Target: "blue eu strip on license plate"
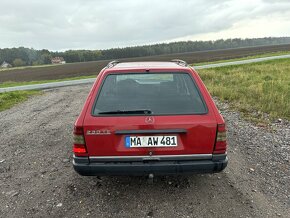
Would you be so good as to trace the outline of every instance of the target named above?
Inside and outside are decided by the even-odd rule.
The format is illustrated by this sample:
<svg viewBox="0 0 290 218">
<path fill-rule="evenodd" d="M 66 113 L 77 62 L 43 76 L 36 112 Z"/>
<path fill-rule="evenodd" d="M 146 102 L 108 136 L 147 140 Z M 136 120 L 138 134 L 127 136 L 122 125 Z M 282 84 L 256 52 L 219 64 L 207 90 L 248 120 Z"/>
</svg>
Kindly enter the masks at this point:
<svg viewBox="0 0 290 218">
<path fill-rule="evenodd" d="M 130 148 L 130 136 L 126 136 L 125 139 L 125 146 L 128 148 Z"/>
</svg>

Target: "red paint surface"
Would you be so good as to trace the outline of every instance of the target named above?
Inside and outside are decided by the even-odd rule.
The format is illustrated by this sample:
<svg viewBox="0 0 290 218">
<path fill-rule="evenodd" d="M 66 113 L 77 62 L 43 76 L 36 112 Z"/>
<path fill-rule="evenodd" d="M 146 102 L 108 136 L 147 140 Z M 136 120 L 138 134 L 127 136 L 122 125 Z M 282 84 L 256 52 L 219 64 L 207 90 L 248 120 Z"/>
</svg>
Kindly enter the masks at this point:
<svg viewBox="0 0 290 218">
<path fill-rule="evenodd" d="M 87 151 L 89 156 L 111 156 L 134 155 L 148 155 L 150 151 L 155 155 L 197 154 L 212 154 L 214 151 L 218 124 L 224 124 L 224 120 L 218 111 L 210 95 L 197 73 L 191 68 L 179 66 L 171 63 L 166 64 L 162 63 L 162 67 L 156 63 L 144 62 L 130 67 L 130 64 L 122 64 L 121 67 L 116 66 L 112 68 L 102 70 L 92 88 L 81 113 L 74 126 L 83 127 Z M 91 112 L 95 98 L 102 82 L 106 75 L 110 73 L 139 73 L 146 72 L 147 69 L 151 72 L 186 72 L 190 74 L 195 81 L 204 99 L 208 109 L 208 113 L 204 115 L 181 115 L 159 116 L 154 116 L 154 123 L 150 124 L 146 123 L 146 115 L 138 116 L 124 116 L 102 117 L 92 116 Z M 125 148 L 125 135 L 117 135 L 114 131 L 121 130 L 157 130 L 159 129 L 186 129 L 188 133 L 176 134 L 155 134 L 158 135 L 177 135 L 178 141 L 178 147 L 162 148 Z M 97 130 L 105 132 L 110 131 L 111 134 L 103 135 L 86 135 L 87 130 Z M 151 134 L 141 134 L 144 135 L 153 135 Z"/>
</svg>

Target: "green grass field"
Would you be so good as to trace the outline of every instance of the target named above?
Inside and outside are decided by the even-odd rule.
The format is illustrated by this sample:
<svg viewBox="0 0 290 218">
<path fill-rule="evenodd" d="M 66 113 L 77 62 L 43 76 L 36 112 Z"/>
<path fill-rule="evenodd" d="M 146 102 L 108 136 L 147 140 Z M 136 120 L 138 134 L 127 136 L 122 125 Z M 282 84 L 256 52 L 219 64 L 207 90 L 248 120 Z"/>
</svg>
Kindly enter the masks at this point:
<svg viewBox="0 0 290 218">
<path fill-rule="evenodd" d="M 10 108 L 13 106 L 26 100 L 31 96 L 36 95 L 42 93 L 38 91 L 13 91 L 15 92 L 0 93 L 0 111 L 2 111 Z"/>
<path fill-rule="evenodd" d="M 63 79 L 51 80 L 32 81 L 28 82 L 5 82 L 0 84 L 0 88 L 12 87 L 19 86 L 29 85 L 36 84 L 40 84 L 56 82 L 66 81 L 73 80 L 85 79 L 92 78 L 96 78 L 95 74 L 94 76 L 83 76 L 67 78 Z"/>
<path fill-rule="evenodd" d="M 37 90 L 33 90 L 31 91 L 17 91 L 2 93 L 0 93 L 0 111 L 2 111 L 10 108 L 17 104 L 22 102 L 26 100 L 31 96 L 39 94 L 41 94 L 41 91 Z M 84 79 L 89 78 L 93 78 L 96 76 L 84 76 L 80 77 L 77 77 L 64 79 L 54 80 L 35 81 L 27 82 L 7 82 L 0 84 L 0 88 L 12 87 L 17 86 L 27 85 L 38 84 L 46 83 L 64 81 L 71 80 Z"/>
<path fill-rule="evenodd" d="M 280 60 L 275 60 L 251 64 L 215 68 L 199 70 L 199 74 L 212 95 L 217 97 L 223 101 L 227 102 L 235 109 L 239 110 L 247 117 L 254 121 L 259 121 L 263 120 L 263 113 L 269 114 L 271 119 L 284 118 L 290 120 L 290 59 L 282 59 Z"/>
</svg>

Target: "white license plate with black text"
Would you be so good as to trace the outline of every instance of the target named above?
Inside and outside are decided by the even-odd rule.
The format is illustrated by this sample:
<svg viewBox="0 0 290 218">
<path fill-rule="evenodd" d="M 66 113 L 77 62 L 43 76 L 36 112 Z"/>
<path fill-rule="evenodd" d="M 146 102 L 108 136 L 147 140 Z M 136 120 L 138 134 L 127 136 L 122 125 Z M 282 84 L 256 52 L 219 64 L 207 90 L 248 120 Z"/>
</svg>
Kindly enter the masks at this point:
<svg viewBox="0 0 290 218">
<path fill-rule="evenodd" d="M 126 136 L 125 139 L 125 146 L 128 147 L 173 147 L 177 146 L 177 136 Z"/>
</svg>

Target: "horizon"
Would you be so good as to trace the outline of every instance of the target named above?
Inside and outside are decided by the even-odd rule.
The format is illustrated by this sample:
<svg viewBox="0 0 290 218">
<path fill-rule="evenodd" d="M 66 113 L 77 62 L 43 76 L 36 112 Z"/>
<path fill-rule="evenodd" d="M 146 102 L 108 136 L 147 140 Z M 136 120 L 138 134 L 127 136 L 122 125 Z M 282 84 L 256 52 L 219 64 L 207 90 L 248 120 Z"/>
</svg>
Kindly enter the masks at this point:
<svg viewBox="0 0 290 218">
<path fill-rule="evenodd" d="M 178 41 L 203 41 L 234 38 L 249 38 L 282 37 L 290 36 L 290 2 L 285 0 L 246 0 L 242 2 L 235 0 L 210 1 L 194 0 L 185 0 L 181 2 L 176 0 L 161 0 L 157 2 L 150 0 L 143 0 L 135 1 L 129 0 L 119 1 L 113 0 L 107 1 L 101 0 L 97 2 L 77 0 L 73 1 L 65 0 L 60 2 L 55 0 L 48 2 L 37 2 L 33 0 L 22 1 L 18 0 L 2 0 L 0 11 L 0 47 L 26 47 L 38 49 L 46 48 L 51 51 L 58 51 L 86 49 L 98 50 L 167 43 Z"/>
<path fill-rule="evenodd" d="M 290 36 L 272 37 L 271 36 L 269 37 L 249 38 L 231 38 L 211 40 L 185 40 L 181 41 L 163 42 L 151 44 L 136 45 L 130 46 L 119 47 L 115 47 L 100 49 L 87 49 L 81 48 L 77 49 L 59 50 L 50 50 L 46 48 L 38 48 L 22 46 L 5 47 L 1 48 L 0 46 L 0 49 L 10 49 L 17 48 L 15 49 L 22 48 L 26 48 L 36 50 L 47 50 L 50 52 L 65 52 L 71 50 L 73 50 L 78 51 L 76 50 L 82 51 L 80 50 L 89 51 L 100 51 L 114 49 L 121 49 L 128 48 L 152 46 L 166 44 L 186 42 L 207 42 L 211 41 L 213 42 L 221 40 L 227 41 L 226 40 L 242 39 L 240 40 L 251 39 L 255 39 L 274 38 L 289 38 L 290 40 Z M 266 46 L 270 46 L 270 44 L 262 44 L 264 45 L 260 45 L 246 46 L 244 47 L 255 47 Z M 272 44 L 275 45 L 290 44 L 288 43 L 280 43 L 276 44 Z M 233 49 L 235 48 L 225 48 L 223 49 L 213 49 L 215 50 Z M 206 50 L 201 50 L 204 51 L 208 51 Z M 212 49 L 208 49 L 211 50 L 213 50 Z M 199 51 L 198 49 L 197 53 Z M 238 47 L 241 48 L 243 47 Z"/>
</svg>

